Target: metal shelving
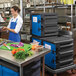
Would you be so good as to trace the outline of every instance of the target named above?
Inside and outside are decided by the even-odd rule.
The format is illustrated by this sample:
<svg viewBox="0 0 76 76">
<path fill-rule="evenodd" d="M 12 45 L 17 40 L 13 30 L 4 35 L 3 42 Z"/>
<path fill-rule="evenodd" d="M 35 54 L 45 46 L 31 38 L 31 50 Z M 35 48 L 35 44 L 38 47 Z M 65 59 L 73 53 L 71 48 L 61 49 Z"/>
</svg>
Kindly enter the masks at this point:
<svg viewBox="0 0 76 76">
<path fill-rule="evenodd" d="M 59 8 L 63 9 L 67 9 L 69 6 L 71 11 L 69 12 L 72 14 L 68 15 L 67 14 L 62 17 L 63 19 L 64 17 L 68 18 L 67 21 L 68 19 L 71 20 L 71 31 L 73 31 L 73 16 L 74 18 L 76 15 L 76 6 L 74 4 L 69 5 L 65 5 L 60 3 L 59 0 L 56 0 L 56 2 L 46 3 L 46 1 L 44 0 L 43 4 L 38 5 L 37 6 L 35 2 L 33 3 L 35 4 L 30 7 L 24 7 L 23 10 L 23 16 L 24 22 L 28 19 L 26 18 L 27 19 L 24 18 L 27 13 L 27 11 L 28 11 L 30 15 L 32 11 L 37 11 L 38 12 L 39 11 L 44 13 L 44 11 L 45 13 L 47 9 L 50 10 L 52 10 L 50 11 L 55 13 L 55 9 L 61 9 Z M 75 6 L 75 16 L 73 14 L 73 10 L 74 12 L 73 7 Z M 66 22 L 64 23 L 60 23 L 63 24 L 66 26 Z M 36 0 L 34 0 L 34 1 L 35 1 Z M 58 4 L 58 2 L 59 2 L 59 3 Z M 67 11 L 66 10 L 66 12 L 67 12 Z M 25 26 L 26 26 L 26 25 L 25 24 Z M 29 26 L 30 26 L 30 25 L 29 24 Z"/>
</svg>

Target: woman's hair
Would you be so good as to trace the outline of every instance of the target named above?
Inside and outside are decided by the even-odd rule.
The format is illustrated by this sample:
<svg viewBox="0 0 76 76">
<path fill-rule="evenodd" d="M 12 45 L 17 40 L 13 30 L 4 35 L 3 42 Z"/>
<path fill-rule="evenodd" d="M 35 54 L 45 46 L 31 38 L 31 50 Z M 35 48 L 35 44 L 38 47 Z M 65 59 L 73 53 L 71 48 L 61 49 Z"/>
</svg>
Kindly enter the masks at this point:
<svg viewBox="0 0 76 76">
<path fill-rule="evenodd" d="M 20 8 L 17 6 L 13 6 L 12 9 L 13 9 L 19 13 L 20 13 Z"/>
</svg>

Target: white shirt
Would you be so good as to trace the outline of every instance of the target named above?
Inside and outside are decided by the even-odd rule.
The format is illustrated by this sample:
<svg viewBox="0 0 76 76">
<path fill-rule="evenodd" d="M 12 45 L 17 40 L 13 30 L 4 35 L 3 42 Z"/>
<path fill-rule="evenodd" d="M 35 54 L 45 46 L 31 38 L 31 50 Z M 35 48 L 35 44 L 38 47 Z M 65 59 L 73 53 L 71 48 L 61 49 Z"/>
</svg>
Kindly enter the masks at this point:
<svg viewBox="0 0 76 76">
<path fill-rule="evenodd" d="M 22 18 L 20 17 L 20 15 L 17 16 L 16 18 L 13 17 L 10 19 L 9 25 L 7 26 L 7 28 L 10 28 L 11 22 L 16 22 L 16 20 L 17 20 L 17 24 L 14 30 L 16 33 L 19 33 L 20 30 L 22 26 L 23 22 Z M 17 20 L 18 19 L 18 20 Z"/>
<path fill-rule="evenodd" d="M 1 15 L 0 13 L 0 22 L 5 22 Z"/>
</svg>

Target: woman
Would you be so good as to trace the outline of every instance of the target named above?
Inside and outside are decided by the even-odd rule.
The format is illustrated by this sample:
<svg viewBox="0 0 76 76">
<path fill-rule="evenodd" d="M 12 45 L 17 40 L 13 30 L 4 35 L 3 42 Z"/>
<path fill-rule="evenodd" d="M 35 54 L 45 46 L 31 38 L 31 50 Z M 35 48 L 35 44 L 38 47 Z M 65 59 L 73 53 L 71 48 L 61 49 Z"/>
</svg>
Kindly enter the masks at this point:
<svg viewBox="0 0 76 76">
<path fill-rule="evenodd" d="M 9 32 L 9 40 L 16 42 L 20 42 L 21 38 L 20 40 L 20 36 L 19 33 L 23 23 L 23 21 L 19 14 L 20 12 L 20 8 L 16 7 L 18 6 L 13 6 L 11 9 L 11 13 L 13 17 L 11 19 L 8 26 L 7 27 L 3 27 L 4 32 L 6 30 L 10 31 Z"/>
<path fill-rule="evenodd" d="M 20 42 L 20 37 L 19 32 L 22 26 L 23 22 L 22 18 L 19 16 L 20 9 L 16 6 L 13 6 L 11 9 L 12 16 L 13 16 L 10 21 L 8 26 L 7 27 L 3 27 L 4 32 L 5 31 L 8 30 L 9 32 L 9 40 L 16 42 Z M 25 65 L 24 71 L 24 75 L 27 76 L 40 76 L 40 60 L 36 60 L 38 61 L 33 62 L 30 64 L 26 66 Z M 30 68 L 30 69 L 29 70 L 29 68 Z"/>
</svg>

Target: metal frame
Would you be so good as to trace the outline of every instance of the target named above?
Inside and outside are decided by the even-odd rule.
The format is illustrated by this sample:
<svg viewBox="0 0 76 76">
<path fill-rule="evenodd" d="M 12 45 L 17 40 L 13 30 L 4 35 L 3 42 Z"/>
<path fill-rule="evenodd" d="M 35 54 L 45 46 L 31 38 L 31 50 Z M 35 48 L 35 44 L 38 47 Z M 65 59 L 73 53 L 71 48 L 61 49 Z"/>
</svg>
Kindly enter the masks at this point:
<svg viewBox="0 0 76 76">
<path fill-rule="evenodd" d="M 71 4 L 71 30 L 73 34 L 73 4 Z"/>
<path fill-rule="evenodd" d="M 45 0 L 44 1 L 44 5 L 42 6 L 36 6 L 35 0 L 34 1 L 34 8 L 43 8 L 45 14 L 46 10 L 46 8 L 54 8 L 53 4 L 52 6 L 45 6 Z M 73 33 L 73 4 L 71 4 L 71 30 Z M 76 14 L 76 6 L 75 8 L 75 16 Z M 60 1 L 56 0 L 57 3 Z M 66 5 L 61 4 L 64 6 Z M 67 4 L 66 6 L 68 6 Z"/>
<path fill-rule="evenodd" d="M 21 10 L 20 14 L 22 17 L 23 19 L 23 0 L 20 0 L 20 8 Z"/>
<path fill-rule="evenodd" d="M 23 76 L 23 67 L 27 66 L 29 64 L 34 61 L 38 59 L 41 59 L 42 57 L 42 76 L 45 76 L 45 70 L 44 57 L 46 54 L 50 52 L 51 51 L 45 48 L 41 51 L 42 52 L 36 53 L 32 56 L 30 57 L 28 57 L 24 60 L 19 60 L 21 59 L 18 60 L 13 57 L 10 51 L 0 50 L 0 59 L 11 64 L 19 67 L 20 75 L 21 76 Z"/>
</svg>

